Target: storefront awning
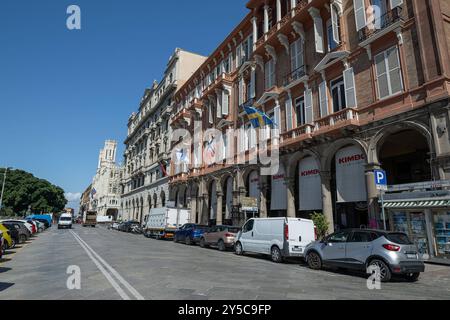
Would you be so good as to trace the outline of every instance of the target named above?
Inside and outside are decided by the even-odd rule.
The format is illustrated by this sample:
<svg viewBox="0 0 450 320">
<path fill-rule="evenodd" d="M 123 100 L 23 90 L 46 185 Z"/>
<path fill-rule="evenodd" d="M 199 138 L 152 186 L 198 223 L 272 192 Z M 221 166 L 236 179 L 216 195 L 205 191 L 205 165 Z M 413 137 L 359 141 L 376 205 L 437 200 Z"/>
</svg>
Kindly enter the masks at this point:
<svg viewBox="0 0 450 320">
<path fill-rule="evenodd" d="M 404 209 L 413 208 L 441 208 L 450 207 L 450 199 L 446 199 L 448 200 L 434 200 L 412 201 L 393 201 L 385 202 L 384 205 L 385 208 L 406 208 Z"/>
</svg>

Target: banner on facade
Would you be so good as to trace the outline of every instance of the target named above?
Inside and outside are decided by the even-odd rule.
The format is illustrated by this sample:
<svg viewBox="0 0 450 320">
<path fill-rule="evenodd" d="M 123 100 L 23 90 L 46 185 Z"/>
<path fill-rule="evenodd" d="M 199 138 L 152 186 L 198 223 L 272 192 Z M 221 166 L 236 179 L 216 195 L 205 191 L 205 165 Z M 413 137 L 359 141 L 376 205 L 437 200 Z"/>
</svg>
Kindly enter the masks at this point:
<svg viewBox="0 0 450 320">
<path fill-rule="evenodd" d="M 351 146 L 342 149 L 336 153 L 336 172 L 337 194 L 337 202 L 342 203 L 363 202 L 367 201 L 367 193 L 365 171 L 365 167 L 367 163 L 366 157 L 363 151 L 358 146 Z"/>
<path fill-rule="evenodd" d="M 271 206 L 270 210 L 287 210 L 287 187 L 285 181 L 286 175 L 284 166 L 281 163 L 277 174 L 273 175 L 271 180 Z"/>
<path fill-rule="evenodd" d="M 299 194 L 300 204 L 299 211 L 313 211 L 315 210 L 320 211 L 323 209 L 322 192 L 321 179 L 319 166 L 317 161 L 312 157 L 307 157 L 300 161 L 299 168 Z"/>
</svg>

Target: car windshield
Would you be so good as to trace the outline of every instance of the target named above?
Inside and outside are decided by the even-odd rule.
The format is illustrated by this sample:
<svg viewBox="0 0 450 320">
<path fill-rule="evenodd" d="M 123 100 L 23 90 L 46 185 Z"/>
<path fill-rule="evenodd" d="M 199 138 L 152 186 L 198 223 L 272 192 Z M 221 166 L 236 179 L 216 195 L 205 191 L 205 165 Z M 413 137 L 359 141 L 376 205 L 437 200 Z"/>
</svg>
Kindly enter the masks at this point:
<svg viewBox="0 0 450 320">
<path fill-rule="evenodd" d="M 197 225 L 199 226 L 194 226 L 195 229 L 200 230 L 207 230 L 210 228 L 207 226 L 201 226 Z"/>
<path fill-rule="evenodd" d="M 73 220 L 69 217 L 62 217 L 61 216 L 60 221 L 70 221 Z"/>
<path fill-rule="evenodd" d="M 388 240 L 397 244 L 409 245 L 413 244 L 406 234 L 402 233 L 389 233 L 391 234 L 387 234 L 386 237 Z"/>
</svg>

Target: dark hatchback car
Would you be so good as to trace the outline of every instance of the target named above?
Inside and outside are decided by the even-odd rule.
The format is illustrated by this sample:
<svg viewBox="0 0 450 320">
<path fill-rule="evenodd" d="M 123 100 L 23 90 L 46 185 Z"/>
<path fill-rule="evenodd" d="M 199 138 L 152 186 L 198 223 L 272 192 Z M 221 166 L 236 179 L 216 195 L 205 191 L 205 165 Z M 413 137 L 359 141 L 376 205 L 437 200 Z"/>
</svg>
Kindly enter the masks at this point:
<svg viewBox="0 0 450 320">
<path fill-rule="evenodd" d="M 25 225 L 21 223 L 9 222 L 3 222 L 3 225 L 10 230 L 11 234 L 11 235 L 15 240 L 17 244 L 21 244 L 24 243 L 29 240 L 29 239 L 31 235 L 29 231 L 25 226 Z"/>
</svg>

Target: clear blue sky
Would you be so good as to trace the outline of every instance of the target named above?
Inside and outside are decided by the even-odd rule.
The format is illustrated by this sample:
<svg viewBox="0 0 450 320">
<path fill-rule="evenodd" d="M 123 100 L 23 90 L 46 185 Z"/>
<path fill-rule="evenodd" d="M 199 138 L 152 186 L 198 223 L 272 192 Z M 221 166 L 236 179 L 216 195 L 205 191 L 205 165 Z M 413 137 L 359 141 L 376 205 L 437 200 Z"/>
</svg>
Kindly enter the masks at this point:
<svg viewBox="0 0 450 320">
<path fill-rule="evenodd" d="M 195 0 L 191 1 L 181 0 L 162 1 L 154 0 L 0 0 L 0 167 L 7 165 L 16 168 L 23 169 L 63 187 L 66 192 L 80 193 L 88 186 L 95 172 L 99 151 L 107 138 L 119 140 L 119 154 L 122 155 L 128 116 L 137 109 L 144 90 L 154 79 L 159 80 L 170 55 L 176 47 L 206 55 L 210 54 L 247 13 L 244 0 Z M 82 31 L 69 31 L 66 27 L 66 9 L 71 3 L 81 7 Z"/>
</svg>

